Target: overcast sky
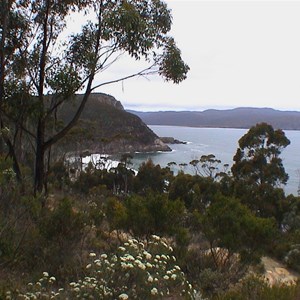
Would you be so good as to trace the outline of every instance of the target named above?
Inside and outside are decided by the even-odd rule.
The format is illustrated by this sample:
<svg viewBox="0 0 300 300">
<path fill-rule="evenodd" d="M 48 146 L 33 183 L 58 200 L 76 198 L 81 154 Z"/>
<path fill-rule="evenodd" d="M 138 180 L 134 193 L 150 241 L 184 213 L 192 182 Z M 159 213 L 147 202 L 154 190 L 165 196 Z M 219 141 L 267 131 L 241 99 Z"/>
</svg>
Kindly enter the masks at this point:
<svg viewBox="0 0 300 300">
<path fill-rule="evenodd" d="M 100 91 L 111 94 L 120 101 L 128 109 L 145 110 L 201 110 L 209 108 L 223 109 L 237 107 L 269 107 L 285 110 L 300 110 L 300 1 L 237 1 L 167 0 L 168 6 L 172 9 L 173 21 L 172 34 L 182 52 L 182 56 L 191 69 L 186 80 L 178 85 L 165 82 L 157 76 L 146 79 L 141 77 L 107 87 L 102 87 Z M 136 64 L 125 58 L 120 61 L 109 71 L 111 75 L 116 76 L 132 71 Z"/>
</svg>

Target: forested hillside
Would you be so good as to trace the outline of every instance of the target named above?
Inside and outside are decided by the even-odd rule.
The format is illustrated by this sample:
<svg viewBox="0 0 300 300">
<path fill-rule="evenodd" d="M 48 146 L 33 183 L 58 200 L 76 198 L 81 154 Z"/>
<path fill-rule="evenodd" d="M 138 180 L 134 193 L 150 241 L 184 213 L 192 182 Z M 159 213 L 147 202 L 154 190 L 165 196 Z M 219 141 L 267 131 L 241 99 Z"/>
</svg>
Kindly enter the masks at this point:
<svg viewBox="0 0 300 300">
<path fill-rule="evenodd" d="M 299 300 L 300 284 L 296 282 L 300 268 L 299 228 L 300 198 L 292 195 L 285 196 L 282 186 L 286 183 L 287 175 L 282 165 L 281 152 L 290 142 L 282 130 L 274 130 L 269 124 L 261 123 L 251 128 L 240 140 L 231 171 L 222 166 L 222 162 L 213 155 L 204 155 L 190 162 L 195 171 L 195 175 L 185 174 L 183 170 L 176 175 L 172 172 L 173 163 L 164 168 L 149 161 L 143 162 L 136 173 L 130 170 L 130 157 L 125 155 L 117 166 L 108 170 L 91 163 L 74 176 L 72 165 L 59 161 L 52 165 L 48 175 L 48 195 L 30 195 L 31 185 L 27 176 L 23 185 L 18 184 L 9 160 L 0 159 L 0 211 L 1 223 L 0 242 L 1 256 L 0 299 L 83 299 L 126 300 L 130 299 L 191 300 L 241 300 Z M 290 271 L 293 276 L 283 276 L 286 269 L 280 268 L 281 277 L 266 270 L 261 262 L 261 257 L 271 257 Z M 272 278 L 272 284 L 266 278 Z"/>
<path fill-rule="evenodd" d="M 260 258 L 267 256 L 277 260 L 295 272 L 300 272 L 300 197 L 285 195 L 283 187 L 288 178 L 282 163 L 281 152 L 290 142 L 283 131 L 263 122 L 253 127 L 240 139 L 231 171 L 213 153 L 197 157 L 190 162 L 195 171 L 195 175 L 173 172 L 174 161 L 164 168 L 149 160 L 143 162 L 137 170 L 131 170 L 130 154 L 124 153 L 118 162 L 107 167 L 99 158 L 84 165 L 82 156 L 64 155 L 69 152 L 103 152 L 144 151 L 168 149 L 139 118 L 125 111 L 120 103 L 110 96 L 92 93 L 104 86 L 131 78 L 157 74 L 167 81 L 178 83 L 186 79 L 189 68 L 181 57 L 181 52 L 171 34 L 172 16 L 167 1 L 153 0 L 96 0 L 76 1 L 29 0 L 23 1 L 0 1 L 0 292 L 0 299 L 11 300 L 86 300 L 90 299 L 113 300 L 230 300 L 299 300 L 300 284 L 296 282 L 297 274 L 290 281 L 268 282 Z M 143 62 L 140 70 L 123 67 L 121 55 Z M 81 28 L 70 34 L 70 16 Z"/>
<path fill-rule="evenodd" d="M 57 146 L 57 151 L 70 152 L 77 152 L 88 151 L 92 153 L 106 153 L 111 154 L 125 152 L 133 152 L 137 151 L 141 152 L 152 151 L 170 151 L 169 147 L 163 143 L 153 131 L 147 127 L 141 119 L 135 115 L 129 113 L 124 110 L 122 104 L 113 97 L 105 94 L 97 93 L 91 95 L 84 109 L 78 122 L 67 135 L 65 139 Z M 58 113 L 58 118 L 64 123 L 68 123 L 77 109 L 83 95 L 77 95 L 71 104 L 64 105 Z"/>
<path fill-rule="evenodd" d="M 275 128 L 280 128 L 286 130 L 300 130 L 300 112 L 294 111 L 281 111 L 268 108 L 235 108 L 237 109 L 223 110 L 218 110 L 212 109 L 203 111 L 169 111 L 149 112 L 129 111 L 137 115 L 148 125 L 172 125 L 176 126 L 199 127 L 224 128 L 243 128 L 247 129 L 256 124 L 262 122 L 266 122 L 270 124 Z"/>
</svg>

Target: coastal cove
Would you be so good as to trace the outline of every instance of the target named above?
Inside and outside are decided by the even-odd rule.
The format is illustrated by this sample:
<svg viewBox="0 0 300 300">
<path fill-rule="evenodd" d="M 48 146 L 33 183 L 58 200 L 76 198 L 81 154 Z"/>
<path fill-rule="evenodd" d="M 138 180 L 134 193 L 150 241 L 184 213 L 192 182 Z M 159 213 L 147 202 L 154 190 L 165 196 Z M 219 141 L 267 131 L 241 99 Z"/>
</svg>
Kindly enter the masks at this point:
<svg viewBox="0 0 300 300">
<path fill-rule="evenodd" d="M 139 165 L 146 160 L 151 158 L 154 163 L 165 167 L 170 162 L 174 162 L 178 165 L 172 166 L 172 170 L 176 173 L 180 170 L 179 164 L 187 164 L 183 171 L 186 173 L 194 174 L 194 170 L 188 163 L 194 159 L 199 159 L 202 155 L 213 154 L 222 161 L 221 165 L 226 164 L 232 165 L 234 156 L 238 146 L 238 140 L 249 130 L 245 129 L 215 128 L 198 128 L 171 126 L 151 125 L 150 128 L 159 136 L 171 136 L 176 139 L 187 142 L 186 144 L 175 144 L 169 145 L 173 151 L 171 152 L 136 153 L 132 161 L 134 169 L 138 169 Z M 300 176 L 300 131 L 285 130 L 284 132 L 291 142 L 289 146 L 283 150 L 281 155 L 286 172 L 289 174 L 289 179 L 287 184 L 284 188 L 286 194 L 292 194 L 297 195 Z"/>
</svg>

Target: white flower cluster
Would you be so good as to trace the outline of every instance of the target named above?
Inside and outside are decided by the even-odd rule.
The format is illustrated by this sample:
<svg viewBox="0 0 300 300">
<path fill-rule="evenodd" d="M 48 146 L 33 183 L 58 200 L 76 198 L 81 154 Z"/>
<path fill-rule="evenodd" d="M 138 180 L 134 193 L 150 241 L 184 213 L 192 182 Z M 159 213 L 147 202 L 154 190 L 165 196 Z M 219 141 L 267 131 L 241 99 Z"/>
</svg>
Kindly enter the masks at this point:
<svg viewBox="0 0 300 300">
<path fill-rule="evenodd" d="M 90 295 L 96 292 L 98 297 L 102 299 L 154 299 L 169 295 L 173 293 L 183 295 L 188 299 L 194 299 L 195 292 L 192 287 L 186 279 L 184 274 L 176 263 L 176 259 L 172 254 L 173 250 L 163 238 L 153 235 L 148 243 L 144 243 L 135 239 L 130 239 L 117 249 L 116 254 L 102 254 L 96 259 L 94 253 L 90 254 L 90 258 L 94 260 L 87 265 L 87 270 L 92 277 L 96 279 L 95 285 L 80 285 L 82 299 L 86 299 L 84 295 Z"/>
<path fill-rule="evenodd" d="M 4 169 L 2 172 L 3 176 L 7 179 L 5 180 L 11 180 L 15 179 L 16 175 L 16 174 L 12 168 L 7 168 L 9 169 Z"/>
<path fill-rule="evenodd" d="M 60 294 L 63 289 L 58 290 L 60 291 L 55 291 L 53 287 L 53 285 L 56 280 L 56 278 L 52 276 L 49 276 L 48 272 L 43 272 L 43 275 L 37 282 L 33 283 L 32 282 L 28 283 L 27 287 L 27 291 L 24 293 L 17 293 L 17 299 L 27 300 L 44 299 L 59 299 Z M 8 300 L 12 299 L 15 299 L 10 291 L 9 290 L 6 294 L 6 298 L 4 298 Z"/>
<path fill-rule="evenodd" d="M 43 277 L 39 282 L 39 290 L 35 289 L 35 295 L 32 291 L 25 293 L 21 299 L 110 299 L 116 299 L 120 300 L 133 299 L 158 299 L 170 295 L 181 295 L 188 299 L 195 299 L 196 292 L 186 279 L 184 274 L 176 263 L 176 259 L 172 254 L 173 249 L 164 240 L 157 236 L 152 236 L 151 240 L 146 244 L 134 239 L 130 239 L 113 254 L 106 254 L 104 253 L 97 257 L 96 253 L 90 253 L 89 257 L 91 261 L 86 267 L 85 271 L 88 275 L 82 280 L 76 282 L 72 282 L 64 289 L 60 289 L 56 292 L 52 291 L 48 292 L 49 298 L 44 298 L 40 297 L 43 287 L 42 283 L 47 283 L 52 284 L 55 279 L 54 277 L 49 277 L 48 273 L 44 272 Z"/>
</svg>

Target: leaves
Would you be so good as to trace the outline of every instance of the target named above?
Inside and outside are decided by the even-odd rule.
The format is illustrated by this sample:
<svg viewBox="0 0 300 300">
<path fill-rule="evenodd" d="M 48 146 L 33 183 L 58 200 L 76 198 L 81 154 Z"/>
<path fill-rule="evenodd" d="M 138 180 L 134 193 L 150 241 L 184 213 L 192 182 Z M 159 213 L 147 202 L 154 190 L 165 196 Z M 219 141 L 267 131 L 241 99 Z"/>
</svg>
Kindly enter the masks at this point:
<svg viewBox="0 0 300 300">
<path fill-rule="evenodd" d="M 65 136 L 78 120 L 92 91 L 100 86 L 116 82 L 137 76 L 144 76 L 152 74 L 158 74 L 171 81 L 178 83 L 186 78 L 188 67 L 182 60 L 180 51 L 177 47 L 173 38 L 168 36 L 172 22 L 171 13 L 165 2 L 158 0 L 68 0 L 64 1 L 54 0 L 30 0 L 18 1 L 1 1 L 0 24 L 0 105 L 8 119 L 9 126 L 16 128 L 12 135 L 20 139 L 10 142 L 10 154 L 17 143 L 21 148 L 27 149 L 29 143 L 31 152 L 36 156 L 31 160 L 36 162 L 30 167 L 34 169 L 35 190 L 41 192 L 46 181 L 47 167 L 45 163 L 45 154 L 51 147 Z M 112 79 L 103 82 L 97 78 L 97 84 L 93 84 L 97 74 L 106 70 L 113 64 L 117 63 L 118 58 L 125 53 L 137 60 L 144 58 L 150 65 L 139 72 L 124 75 L 120 78 Z M 86 91 L 77 110 L 67 124 L 63 127 L 58 128 L 57 111 L 84 87 Z M 89 14 L 93 17 L 83 25 L 81 30 L 68 37 L 67 18 L 75 11 Z M 15 107 L 14 102 L 22 103 L 15 99 L 17 94 L 13 91 L 22 89 L 31 100 L 30 105 Z M 14 155 L 16 161 L 21 158 Z M 15 122 L 16 117 L 23 116 Z"/>
<path fill-rule="evenodd" d="M 160 57 L 160 61 L 159 74 L 164 77 L 167 81 L 172 81 L 177 84 L 186 79 L 187 75 L 186 75 L 189 70 L 189 69 L 188 65 L 184 63 L 184 62 L 181 58 L 181 52 L 178 47 L 177 47 L 173 38 L 168 38 L 164 47 L 164 51 L 162 56 Z"/>
<path fill-rule="evenodd" d="M 274 130 L 272 126 L 265 123 L 254 125 L 239 141 L 239 147 L 234 158 L 234 164 L 232 168 L 232 173 L 236 179 L 246 180 L 253 184 L 260 184 L 267 183 L 273 186 L 277 186 L 280 184 L 284 184 L 287 182 L 288 176 L 285 172 L 281 159 L 279 156 L 284 148 L 290 144 L 290 142 L 287 138 L 282 130 Z"/>
<path fill-rule="evenodd" d="M 265 246 L 273 237 L 275 228 L 273 220 L 269 219 L 259 218 L 253 215 L 249 209 L 234 198 L 229 198 L 222 196 L 217 198 L 215 202 L 208 208 L 206 213 L 202 220 L 203 231 L 206 237 L 214 247 L 225 247 L 231 254 L 240 252 L 242 260 L 248 260 L 257 259 L 256 255 L 261 253 Z"/>
</svg>

